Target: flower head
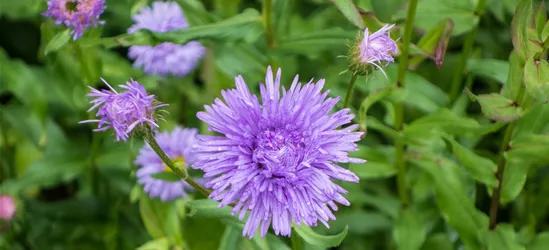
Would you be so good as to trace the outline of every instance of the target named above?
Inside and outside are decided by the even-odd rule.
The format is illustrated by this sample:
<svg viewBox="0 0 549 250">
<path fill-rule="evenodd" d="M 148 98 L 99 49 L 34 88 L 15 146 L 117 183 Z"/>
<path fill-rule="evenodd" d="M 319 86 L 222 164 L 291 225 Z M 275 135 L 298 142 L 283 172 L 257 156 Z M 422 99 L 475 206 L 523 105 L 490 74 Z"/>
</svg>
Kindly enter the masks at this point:
<svg viewBox="0 0 549 250">
<path fill-rule="evenodd" d="M 145 125 L 151 129 L 156 129 L 158 126 L 155 121 L 154 111 L 159 108 L 168 104 L 157 104 L 154 95 L 148 95 L 144 87 L 132 79 L 124 85 L 118 85 L 127 91 L 119 93 L 109 85 L 106 81 L 102 79 L 105 84 L 111 89 L 109 90 L 99 90 L 89 87 L 92 91 L 86 96 L 94 98 L 90 103 L 94 105 L 87 111 L 89 112 L 98 108 L 96 116 L 101 119 L 82 121 L 79 123 L 98 122 L 98 128 L 93 131 L 104 131 L 112 128 L 115 132 L 117 140 L 126 140 L 134 128 Z"/>
<path fill-rule="evenodd" d="M 220 207 L 236 202 L 232 214 L 240 213 L 240 219 L 244 218 L 246 211 L 251 211 L 242 234 L 251 238 L 259 227 L 263 237 L 271 225 L 275 233 L 286 236 L 290 235 L 292 222 L 315 226 L 318 220 L 328 227 L 327 221 L 336 218 L 331 210 L 337 210 L 336 202 L 345 205 L 350 204 L 343 196 L 347 191 L 331 181 L 334 179 L 353 182 L 358 182 L 358 177 L 350 171 L 337 165 L 337 163 L 361 163 L 365 160 L 348 157 L 348 152 L 358 150 L 355 142 L 360 140 L 362 132 L 353 132 L 359 125 L 352 125 L 342 129 L 337 128 L 349 123 L 354 116 L 346 109 L 329 114 L 330 110 L 335 106 L 339 98 L 327 98 L 330 91 L 320 92 L 324 84 L 324 79 L 302 85 L 296 76 L 290 88 L 280 90 L 281 69 L 279 69 L 275 79 L 269 66 L 264 85 L 260 84 L 261 104 L 257 96 L 251 94 L 243 78 L 239 76 L 235 78 L 236 88 L 221 92 L 225 103 L 218 99 L 210 106 L 205 106 L 206 111 L 197 113 L 198 118 L 210 125 L 208 129 L 221 135 L 219 136 L 199 135 L 196 147 L 197 161 L 193 166 L 204 171 L 206 178 L 213 178 L 205 186 L 214 189 L 209 198 L 220 201 Z"/>
<path fill-rule="evenodd" d="M 160 44 L 155 46 L 148 46 L 135 45 L 130 47 L 129 52 L 129 57 L 135 60 L 134 67 L 143 68 L 145 72 L 149 74 L 162 75 L 172 74 L 176 76 L 184 76 L 191 72 L 196 66 L 205 53 L 205 49 L 198 41 L 192 41 L 182 45 L 166 42 Z M 185 18 L 179 5 L 174 2 L 154 2 L 151 7 L 145 7 L 137 14 L 132 17 L 135 22 L 128 30 L 129 33 L 133 33 L 140 29 L 147 29 L 156 32 L 165 32 L 180 29 L 185 29 L 189 26 Z"/>
<path fill-rule="evenodd" d="M 160 197 L 162 201 L 171 200 L 182 197 L 187 197 L 187 191 L 193 188 L 183 180 L 171 181 L 156 179 L 150 175 L 165 172 L 172 172 L 162 161 L 147 143 L 140 151 L 140 153 L 135 162 L 140 168 L 136 172 L 138 183 L 144 185 L 144 190 L 152 197 Z M 192 151 L 192 145 L 196 142 L 197 129 L 185 129 L 177 127 L 171 132 L 166 132 L 158 133 L 155 137 L 159 145 L 166 154 L 178 164 L 184 164 L 187 168 L 195 161 L 195 157 Z M 203 180 L 198 179 L 199 183 Z"/>
<path fill-rule="evenodd" d="M 75 40 L 82 36 L 84 29 L 104 23 L 98 19 L 103 12 L 106 9 L 105 0 L 48 0 L 48 10 L 42 14 L 45 16 L 54 19 L 55 24 L 63 24 L 67 27 L 72 28 L 71 34 L 73 34 L 73 39 Z"/>
<path fill-rule="evenodd" d="M 14 201 L 12 197 L 7 195 L 0 195 L 0 219 L 6 220 L 10 220 L 15 214 L 16 210 L 16 206 Z"/>
<path fill-rule="evenodd" d="M 395 41 L 391 39 L 389 34 L 394 25 L 386 25 L 374 33 L 370 34 L 367 27 L 364 31 L 364 35 L 362 39 L 357 39 L 357 44 L 351 48 L 350 69 L 359 74 L 364 75 L 368 73 L 372 66 L 377 68 L 386 76 L 382 67 L 394 61 L 393 55 L 398 54 L 398 49 Z"/>
</svg>

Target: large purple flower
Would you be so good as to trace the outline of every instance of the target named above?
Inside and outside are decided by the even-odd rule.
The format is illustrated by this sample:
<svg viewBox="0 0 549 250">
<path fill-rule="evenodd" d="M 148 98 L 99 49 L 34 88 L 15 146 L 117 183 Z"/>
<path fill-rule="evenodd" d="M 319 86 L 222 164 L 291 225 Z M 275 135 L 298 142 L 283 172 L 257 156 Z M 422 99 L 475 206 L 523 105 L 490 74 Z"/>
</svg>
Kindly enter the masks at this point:
<svg viewBox="0 0 549 250">
<path fill-rule="evenodd" d="M 43 13 L 43 15 L 54 19 L 55 24 L 63 24 L 67 27 L 72 28 L 71 34 L 73 34 L 73 39 L 75 40 L 82 36 L 84 29 L 101 24 L 103 24 L 103 22 L 99 20 L 100 15 L 103 13 L 106 7 L 105 0 L 48 0 L 48 7 L 47 11 Z"/>
<path fill-rule="evenodd" d="M 393 55 L 397 54 L 398 50 L 396 42 L 392 40 L 389 33 L 394 26 L 394 24 L 390 25 L 386 25 L 377 31 L 371 34 L 367 27 L 364 31 L 363 39 L 357 38 L 357 44 L 351 48 L 351 55 L 350 62 L 351 70 L 359 74 L 367 74 L 372 66 L 379 69 L 386 77 L 386 75 L 382 67 L 394 61 Z"/>
<path fill-rule="evenodd" d="M 129 50 L 129 57 L 135 60 L 134 67 L 143 68 L 147 74 L 162 75 L 172 74 L 176 76 L 184 76 L 191 72 L 196 66 L 205 53 L 205 49 L 198 41 L 192 41 L 182 45 L 166 42 L 160 44 L 155 46 L 131 46 Z M 133 18 L 136 23 L 128 29 L 129 34 L 141 29 L 147 29 L 156 32 L 165 32 L 180 29 L 185 29 L 189 26 L 185 18 L 179 5 L 174 2 L 154 2 L 151 7 L 144 7 L 139 13 L 134 15 Z"/>
<path fill-rule="evenodd" d="M 154 95 L 148 95 L 144 87 L 132 79 L 124 85 L 118 85 L 127 91 L 119 93 L 109 85 L 106 81 L 102 79 L 105 84 L 109 87 L 111 91 L 107 90 L 99 90 L 89 87 L 92 91 L 86 96 L 94 98 L 90 103 L 94 105 L 87 111 L 89 112 L 98 108 L 97 115 L 100 119 L 82 121 L 79 123 L 98 122 L 98 128 L 93 131 L 104 131 L 112 128 L 115 132 L 117 140 L 126 140 L 129 136 L 134 128 L 146 125 L 150 129 L 156 129 L 158 126 L 155 121 L 155 117 L 154 110 L 167 105 L 156 103 Z"/>
<path fill-rule="evenodd" d="M 148 144 L 141 149 L 140 153 L 135 162 L 136 165 L 140 166 L 136 173 L 138 179 L 138 183 L 144 185 L 144 191 L 152 197 L 160 197 L 162 201 L 172 200 L 182 197 L 187 197 L 187 191 L 193 188 L 182 180 L 172 182 L 153 178 L 151 175 L 167 171 L 172 172 L 162 161 Z M 195 157 L 192 151 L 192 146 L 196 141 L 197 129 L 185 129 L 177 127 L 171 133 L 167 132 L 158 133 L 155 138 L 162 149 L 176 164 L 182 164 L 186 167 L 190 166 L 194 161 Z M 202 179 L 196 179 L 200 182 Z"/>
<path fill-rule="evenodd" d="M 261 104 L 256 96 L 251 94 L 243 78 L 239 76 L 235 78 L 236 88 L 221 92 L 225 103 L 218 99 L 210 106 L 205 106 L 206 111 L 197 113 L 198 118 L 210 125 L 209 130 L 220 134 L 220 136 L 198 135 L 197 160 L 193 167 L 203 170 L 206 178 L 212 178 L 205 186 L 214 189 L 209 198 L 220 201 L 220 208 L 234 202 L 233 214 L 239 213 L 242 220 L 247 210 L 251 211 L 242 235 L 252 237 L 259 226 L 263 237 L 271 224 L 275 233 L 286 236 L 290 235 L 292 221 L 298 225 L 302 223 L 314 227 L 318 220 L 328 227 L 327 221 L 336 218 L 331 210 L 337 210 L 336 202 L 345 205 L 350 204 L 343 196 L 347 191 L 331 181 L 336 179 L 358 183 L 358 177 L 350 171 L 337 165 L 337 163 L 363 163 L 365 160 L 348 157 L 348 152 L 358 150 L 355 142 L 360 140 L 362 132 L 353 132 L 359 125 L 352 125 L 339 130 L 338 127 L 350 123 L 354 115 L 349 114 L 350 109 L 344 109 L 329 115 L 330 110 L 335 106 L 339 98 L 327 98 L 329 91 L 321 92 L 324 82 L 324 78 L 315 83 L 299 84 L 297 75 L 288 91 L 282 86 L 282 95 L 280 91 L 280 82 L 281 70 L 279 69 L 275 79 L 269 66 L 264 85 L 260 84 Z"/>
</svg>

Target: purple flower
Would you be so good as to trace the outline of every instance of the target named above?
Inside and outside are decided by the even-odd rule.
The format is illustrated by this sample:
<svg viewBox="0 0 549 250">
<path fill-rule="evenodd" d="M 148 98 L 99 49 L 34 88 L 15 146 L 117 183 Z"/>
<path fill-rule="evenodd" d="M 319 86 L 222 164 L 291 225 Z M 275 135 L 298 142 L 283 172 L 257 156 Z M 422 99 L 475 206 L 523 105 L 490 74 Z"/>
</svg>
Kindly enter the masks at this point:
<svg viewBox="0 0 549 250">
<path fill-rule="evenodd" d="M 364 29 L 364 35 L 362 39 L 357 39 L 357 45 L 351 48 L 351 69 L 355 72 L 363 75 L 367 74 L 371 64 L 377 68 L 386 76 L 382 66 L 385 66 L 394 61 L 393 55 L 398 54 L 398 49 L 395 41 L 390 38 L 389 32 L 394 26 L 394 24 L 382 26 L 382 28 L 370 35 L 368 28 Z"/>
<path fill-rule="evenodd" d="M 218 99 L 210 106 L 205 106 L 206 111 L 197 113 L 198 118 L 210 125 L 209 130 L 220 134 L 221 136 L 199 135 L 196 147 L 197 161 L 193 167 L 203 170 L 206 178 L 213 178 L 204 185 L 213 189 L 210 198 L 221 201 L 220 208 L 234 202 L 233 215 L 240 212 L 240 220 L 244 218 L 246 211 L 251 210 L 242 235 L 252 238 L 259 226 L 263 237 L 271 225 L 277 235 L 290 236 L 292 221 L 299 225 L 303 223 L 310 226 L 316 226 L 318 220 L 328 227 L 327 221 L 336 218 L 331 210 L 337 210 L 336 202 L 345 205 L 350 204 L 343 196 L 347 191 L 331 181 L 337 179 L 352 182 L 358 182 L 358 177 L 352 172 L 337 165 L 337 163 L 363 163 L 365 160 L 348 157 L 348 152 L 358 150 L 355 142 L 360 140 L 362 132 L 353 132 L 359 125 L 352 125 L 342 129 L 337 128 L 350 122 L 355 115 L 349 114 L 350 109 L 343 109 L 332 114 L 328 114 L 340 98 L 327 98 L 330 91 L 320 92 L 324 84 L 324 79 L 302 85 L 296 75 L 290 89 L 280 91 L 281 70 L 279 69 L 275 79 L 269 66 L 264 84 L 260 84 L 261 104 L 256 96 L 251 94 L 243 78 L 239 76 L 235 78 L 236 88 L 221 92 L 225 103 Z"/>
<path fill-rule="evenodd" d="M 171 73 L 176 76 L 184 76 L 191 72 L 196 66 L 205 53 L 205 49 L 198 41 L 192 41 L 182 45 L 166 42 L 153 46 L 131 46 L 129 50 L 129 57 L 136 60 L 133 67 L 144 68 L 145 73 L 164 76 Z M 153 2 L 151 7 L 144 7 L 139 13 L 134 15 L 133 19 L 136 23 L 128 29 L 129 34 L 141 29 L 147 29 L 156 32 L 165 32 L 180 29 L 185 29 L 189 26 L 185 18 L 179 5 L 174 2 Z"/>
<path fill-rule="evenodd" d="M 14 201 L 13 198 L 7 195 L 0 195 L 0 219 L 7 220 L 11 220 L 15 214 L 16 210 L 16 206 Z"/>
<path fill-rule="evenodd" d="M 71 34 L 73 34 L 73 39 L 75 40 L 82 36 L 84 29 L 105 23 L 99 20 L 100 15 L 103 13 L 106 7 L 105 0 L 48 0 L 48 10 L 42 14 L 45 16 L 54 19 L 55 24 L 63 24 L 67 27 L 72 28 Z"/>
<path fill-rule="evenodd" d="M 152 197 L 160 197 L 162 201 L 166 201 L 176 199 L 182 197 L 187 198 L 187 190 L 192 190 L 192 187 L 182 180 L 173 182 L 156 179 L 150 175 L 167 171 L 171 171 L 162 161 L 148 144 L 139 151 L 141 152 L 134 163 L 140 167 L 136 174 L 138 179 L 138 183 L 144 185 L 144 191 Z M 196 141 L 197 129 L 185 129 L 177 127 L 170 133 L 166 132 L 158 133 L 155 137 L 163 151 L 177 164 L 182 164 L 186 167 L 190 166 L 196 159 L 192 150 L 192 146 Z M 196 180 L 201 182 L 201 179 Z"/>
<path fill-rule="evenodd" d="M 115 132 L 117 140 L 126 140 L 129 136 L 133 129 L 139 126 L 149 127 L 151 129 L 155 129 L 159 126 L 155 123 L 154 110 L 167 105 L 168 104 L 159 104 L 155 102 L 154 95 L 148 95 L 144 87 L 132 79 L 124 85 L 118 85 L 127 91 L 119 93 L 109 85 L 106 81 L 102 79 L 105 84 L 109 87 L 111 91 L 107 90 L 99 90 L 89 87 L 92 91 L 86 96 L 94 98 L 90 103 L 94 105 L 87 111 L 90 112 L 98 107 L 97 115 L 101 119 L 82 121 L 79 123 L 98 122 L 98 128 L 93 131 L 104 131 L 112 128 Z"/>
</svg>

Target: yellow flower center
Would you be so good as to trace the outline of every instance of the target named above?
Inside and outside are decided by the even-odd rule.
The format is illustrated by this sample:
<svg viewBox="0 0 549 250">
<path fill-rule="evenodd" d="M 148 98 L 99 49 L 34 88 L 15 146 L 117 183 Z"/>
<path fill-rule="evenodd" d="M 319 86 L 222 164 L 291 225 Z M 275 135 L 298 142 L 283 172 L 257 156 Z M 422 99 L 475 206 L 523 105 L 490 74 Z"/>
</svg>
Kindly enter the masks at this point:
<svg viewBox="0 0 549 250">
<path fill-rule="evenodd" d="M 177 158 L 172 159 L 174 163 L 174 165 L 178 166 L 185 166 L 185 158 L 181 156 L 175 157 Z M 165 163 L 164 165 L 163 163 L 165 172 L 173 172 Z"/>
</svg>

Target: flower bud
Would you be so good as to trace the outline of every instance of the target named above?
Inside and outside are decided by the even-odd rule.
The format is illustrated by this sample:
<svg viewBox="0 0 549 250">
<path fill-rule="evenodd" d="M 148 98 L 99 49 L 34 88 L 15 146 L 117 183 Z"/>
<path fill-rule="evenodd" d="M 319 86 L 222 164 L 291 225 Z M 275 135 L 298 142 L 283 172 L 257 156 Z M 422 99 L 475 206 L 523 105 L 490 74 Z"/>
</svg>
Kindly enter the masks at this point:
<svg viewBox="0 0 549 250">
<path fill-rule="evenodd" d="M 370 34 L 368 28 L 364 29 L 364 34 L 359 33 L 354 44 L 349 51 L 349 69 L 355 74 L 362 75 L 366 75 L 372 72 L 377 68 L 386 76 L 383 67 L 394 61 L 393 55 L 398 54 L 398 49 L 395 41 L 390 38 L 389 32 L 394 26 L 394 24 L 390 25 L 386 25 L 374 33 Z"/>
</svg>

